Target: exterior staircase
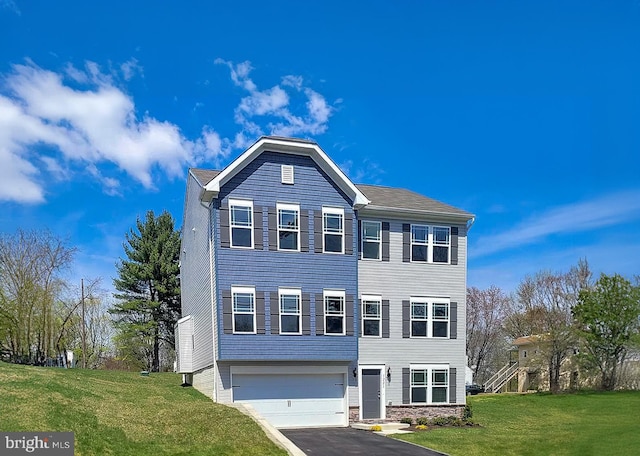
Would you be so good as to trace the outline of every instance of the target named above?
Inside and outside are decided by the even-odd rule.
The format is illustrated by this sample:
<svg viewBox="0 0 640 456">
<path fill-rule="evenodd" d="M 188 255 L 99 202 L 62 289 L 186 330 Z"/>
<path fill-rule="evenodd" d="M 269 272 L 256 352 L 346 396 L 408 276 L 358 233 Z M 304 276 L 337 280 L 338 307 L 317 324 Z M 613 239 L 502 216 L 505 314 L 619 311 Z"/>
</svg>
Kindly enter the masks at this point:
<svg viewBox="0 0 640 456">
<path fill-rule="evenodd" d="M 493 393 L 498 392 L 512 379 L 518 374 L 519 368 L 519 364 L 516 360 L 506 365 L 502 368 L 487 381 L 484 385 L 485 392 L 489 393 Z"/>
</svg>

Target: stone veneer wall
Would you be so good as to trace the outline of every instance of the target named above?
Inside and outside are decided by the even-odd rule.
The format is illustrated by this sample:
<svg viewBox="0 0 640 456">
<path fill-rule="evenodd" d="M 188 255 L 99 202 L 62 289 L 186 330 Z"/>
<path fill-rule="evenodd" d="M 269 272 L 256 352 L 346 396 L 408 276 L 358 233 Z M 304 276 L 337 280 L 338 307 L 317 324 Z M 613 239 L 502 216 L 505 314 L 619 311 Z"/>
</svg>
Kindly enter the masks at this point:
<svg viewBox="0 0 640 456">
<path fill-rule="evenodd" d="M 362 420 L 366 422 L 378 422 L 382 421 L 391 422 L 397 422 L 404 418 L 411 418 L 415 421 L 419 417 L 433 418 L 447 416 L 455 416 L 461 418 L 464 409 L 464 405 L 423 406 L 407 405 L 402 405 L 398 406 L 386 406 L 386 420 Z M 349 407 L 349 422 L 359 422 L 359 407 Z"/>
</svg>

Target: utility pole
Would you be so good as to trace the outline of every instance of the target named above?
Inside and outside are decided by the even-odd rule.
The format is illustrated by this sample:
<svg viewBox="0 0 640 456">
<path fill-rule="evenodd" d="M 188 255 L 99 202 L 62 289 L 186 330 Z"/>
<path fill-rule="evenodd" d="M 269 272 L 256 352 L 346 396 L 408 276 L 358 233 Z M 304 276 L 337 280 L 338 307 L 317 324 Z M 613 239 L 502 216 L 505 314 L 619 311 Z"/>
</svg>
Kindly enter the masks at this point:
<svg viewBox="0 0 640 456">
<path fill-rule="evenodd" d="M 81 278 L 81 295 L 82 317 L 82 365 L 86 370 L 86 334 L 85 315 L 85 311 L 84 288 L 84 282 Z"/>
</svg>

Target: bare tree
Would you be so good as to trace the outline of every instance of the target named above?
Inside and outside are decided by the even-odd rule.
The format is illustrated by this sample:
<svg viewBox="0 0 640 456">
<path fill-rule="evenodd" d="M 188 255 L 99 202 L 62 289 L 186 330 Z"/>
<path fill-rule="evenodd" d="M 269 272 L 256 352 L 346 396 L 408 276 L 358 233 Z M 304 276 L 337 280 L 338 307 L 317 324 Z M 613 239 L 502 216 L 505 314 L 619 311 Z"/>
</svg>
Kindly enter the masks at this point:
<svg viewBox="0 0 640 456">
<path fill-rule="evenodd" d="M 505 342 L 503 324 L 511 298 L 496 286 L 492 286 L 484 290 L 473 287 L 467 288 L 467 342 L 466 351 L 469 364 L 474 374 L 475 381 L 481 383 L 490 377 L 505 350 Z"/>
</svg>

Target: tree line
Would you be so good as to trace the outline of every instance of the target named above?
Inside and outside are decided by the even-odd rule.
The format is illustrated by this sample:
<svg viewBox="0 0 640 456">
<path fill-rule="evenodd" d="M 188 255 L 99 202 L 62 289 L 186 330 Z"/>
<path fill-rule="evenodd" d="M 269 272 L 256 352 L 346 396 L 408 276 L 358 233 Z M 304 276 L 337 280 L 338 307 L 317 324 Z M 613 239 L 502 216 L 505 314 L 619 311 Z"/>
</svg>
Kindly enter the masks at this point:
<svg viewBox="0 0 640 456">
<path fill-rule="evenodd" d="M 508 294 L 495 285 L 483 290 L 471 286 L 467 291 L 467 358 L 477 383 L 483 383 L 510 359 L 509 355 L 514 339 L 525 336 L 535 336 L 539 353 L 530 361 L 547 371 L 550 392 L 556 393 L 562 389 L 561 376 L 563 367 L 569 359 L 575 359 L 583 378 L 597 379 L 597 387 L 606 390 L 616 389 L 620 382 L 620 370 L 632 350 L 640 351 L 640 281 L 637 276 L 633 282 L 617 274 L 609 275 L 603 274 L 595 281 L 586 259 L 582 260 L 565 272 L 542 271 L 524 278 L 513 293 Z"/>
<path fill-rule="evenodd" d="M 66 363 L 68 351 L 73 352 L 77 365 L 92 368 L 104 367 L 111 368 L 160 370 L 169 368 L 173 365 L 175 342 L 172 330 L 180 315 L 179 262 L 180 234 L 175 228 L 172 216 L 166 211 L 156 217 L 153 211 L 148 211 L 142 220 L 139 216 L 134 227 L 125 234 L 124 257 L 116 263 L 117 277 L 112 280 L 116 293 L 109 294 L 101 287 L 101 278 L 87 279 L 80 284 L 71 283 L 67 276 L 73 268 L 77 248 L 46 230 L 38 231 L 17 230 L 14 234 L 0 234 L 0 359 L 11 362 L 40 365 Z"/>
</svg>

